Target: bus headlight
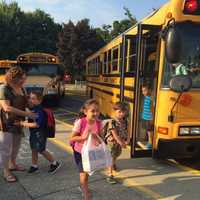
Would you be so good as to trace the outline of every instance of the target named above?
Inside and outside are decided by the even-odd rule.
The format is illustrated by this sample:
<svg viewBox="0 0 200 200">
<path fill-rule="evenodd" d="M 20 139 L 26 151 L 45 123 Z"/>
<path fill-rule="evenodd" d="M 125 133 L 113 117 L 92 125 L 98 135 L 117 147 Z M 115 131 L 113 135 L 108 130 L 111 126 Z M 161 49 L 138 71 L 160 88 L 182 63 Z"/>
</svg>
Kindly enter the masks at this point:
<svg viewBox="0 0 200 200">
<path fill-rule="evenodd" d="M 179 135 L 200 135 L 200 127 L 196 126 L 192 126 L 190 127 L 180 127 L 179 130 Z"/>
<path fill-rule="evenodd" d="M 53 89 L 48 89 L 47 92 L 47 94 L 53 94 L 53 95 L 57 94 L 57 90 L 56 90 L 52 88 Z"/>
<path fill-rule="evenodd" d="M 181 127 L 179 130 L 179 134 L 182 135 L 186 135 L 190 133 L 190 128 L 185 127 Z"/>
<path fill-rule="evenodd" d="M 191 128 L 191 132 L 190 130 L 191 134 L 200 134 L 200 127 L 195 127 Z"/>
</svg>

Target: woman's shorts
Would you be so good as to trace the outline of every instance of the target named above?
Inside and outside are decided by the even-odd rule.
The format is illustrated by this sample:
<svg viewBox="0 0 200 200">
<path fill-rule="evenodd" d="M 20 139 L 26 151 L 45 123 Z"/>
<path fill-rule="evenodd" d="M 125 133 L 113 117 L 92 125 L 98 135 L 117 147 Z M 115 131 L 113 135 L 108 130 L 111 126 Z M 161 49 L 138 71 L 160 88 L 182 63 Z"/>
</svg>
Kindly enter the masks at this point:
<svg viewBox="0 0 200 200">
<path fill-rule="evenodd" d="M 0 131 L 0 168 L 3 168 L 8 162 L 10 158 L 11 154 L 11 149 L 13 137 L 13 134 L 8 132 L 4 132 Z"/>
<path fill-rule="evenodd" d="M 37 133 L 31 133 L 30 136 L 30 146 L 32 150 L 36 150 L 37 152 L 41 153 L 46 150 L 46 146 L 47 138 L 39 132 L 35 132 Z"/>
<path fill-rule="evenodd" d="M 74 150 L 74 160 L 77 166 L 79 172 L 83 172 L 82 156 L 80 153 Z"/>
</svg>

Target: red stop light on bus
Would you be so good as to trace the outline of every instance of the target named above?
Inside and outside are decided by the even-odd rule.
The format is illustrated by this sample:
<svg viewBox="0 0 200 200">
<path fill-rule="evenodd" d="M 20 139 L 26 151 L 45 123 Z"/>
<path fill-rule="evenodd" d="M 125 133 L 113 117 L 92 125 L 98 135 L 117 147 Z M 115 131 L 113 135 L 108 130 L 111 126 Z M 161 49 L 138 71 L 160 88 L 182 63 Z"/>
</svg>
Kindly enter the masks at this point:
<svg viewBox="0 0 200 200">
<path fill-rule="evenodd" d="M 199 14 L 198 10 L 199 12 L 199 1 L 197 0 L 187 0 L 185 1 L 184 10 L 184 14 L 196 14 L 194 15 Z"/>
</svg>

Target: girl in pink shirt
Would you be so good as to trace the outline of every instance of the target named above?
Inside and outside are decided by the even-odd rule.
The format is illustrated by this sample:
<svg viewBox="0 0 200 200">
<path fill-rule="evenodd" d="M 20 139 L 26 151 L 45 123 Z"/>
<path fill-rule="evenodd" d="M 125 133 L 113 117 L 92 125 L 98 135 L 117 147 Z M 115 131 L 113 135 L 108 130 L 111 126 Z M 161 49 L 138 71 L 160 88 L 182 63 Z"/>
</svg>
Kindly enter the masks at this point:
<svg viewBox="0 0 200 200">
<path fill-rule="evenodd" d="M 81 151 L 84 143 L 87 139 L 90 133 L 91 135 L 92 133 L 94 143 L 98 143 L 98 139 L 95 135 L 100 134 L 102 125 L 100 120 L 98 120 L 99 114 L 99 106 L 98 102 L 94 99 L 90 99 L 86 101 L 81 110 L 83 112 L 83 116 L 77 120 L 75 122 L 70 141 L 73 145 L 74 155 L 74 159 L 79 171 L 80 177 L 80 184 L 82 191 L 84 195 L 84 200 L 91 200 L 88 187 L 88 173 L 83 171 L 83 169 Z"/>
</svg>

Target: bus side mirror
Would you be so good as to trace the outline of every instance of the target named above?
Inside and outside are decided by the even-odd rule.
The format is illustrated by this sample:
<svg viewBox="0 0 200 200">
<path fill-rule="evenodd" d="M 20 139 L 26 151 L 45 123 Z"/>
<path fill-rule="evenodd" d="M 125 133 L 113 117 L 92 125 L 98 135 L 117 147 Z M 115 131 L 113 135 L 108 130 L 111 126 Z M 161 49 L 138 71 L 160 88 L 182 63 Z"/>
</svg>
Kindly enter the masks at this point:
<svg viewBox="0 0 200 200">
<path fill-rule="evenodd" d="M 176 63 L 180 61 L 180 56 L 182 51 L 182 47 L 181 34 L 179 34 L 179 29 L 174 26 L 172 27 L 170 27 L 166 33 L 164 40 L 165 40 L 165 50 L 166 58 L 169 63 Z"/>
<path fill-rule="evenodd" d="M 180 93 L 186 92 L 190 90 L 192 86 L 192 80 L 190 76 L 186 75 L 177 75 L 179 76 L 174 76 L 174 77 L 170 79 L 169 85 L 171 90 L 175 92 Z"/>
</svg>

